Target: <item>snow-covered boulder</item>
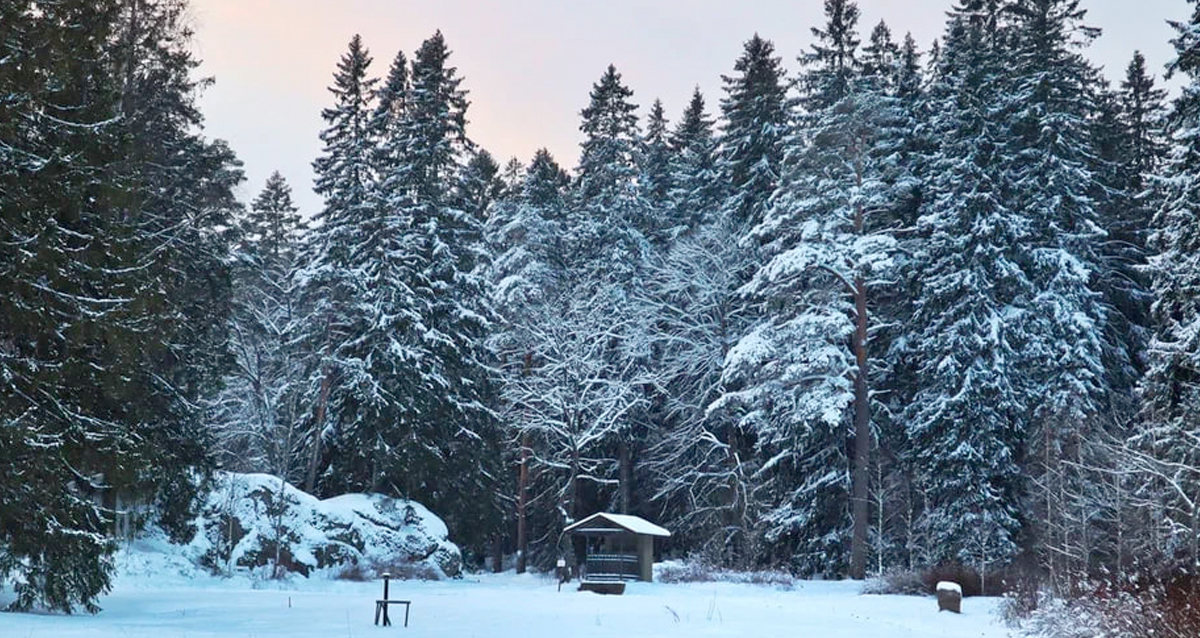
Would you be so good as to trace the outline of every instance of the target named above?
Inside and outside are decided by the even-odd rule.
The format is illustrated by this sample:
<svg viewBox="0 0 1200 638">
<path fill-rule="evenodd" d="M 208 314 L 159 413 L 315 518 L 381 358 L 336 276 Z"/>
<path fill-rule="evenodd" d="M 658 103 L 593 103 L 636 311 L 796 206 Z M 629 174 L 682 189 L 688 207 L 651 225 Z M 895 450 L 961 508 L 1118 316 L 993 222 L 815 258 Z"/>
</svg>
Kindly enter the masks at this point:
<svg viewBox="0 0 1200 638">
<path fill-rule="evenodd" d="M 270 570 L 277 557 L 276 539 L 280 539 L 277 562 L 282 569 L 307 576 L 314 571 L 357 573 L 369 578 L 384 570 L 403 575 L 424 578 L 457 577 L 461 572 L 461 552 L 448 538 L 448 530 L 443 521 L 419 503 L 377 494 L 351 494 L 320 500 L 271 475 L 219 473 L 195 521 L 196 535 L 183 549 L 189 559 L 215 572 Z"/>
</svg>

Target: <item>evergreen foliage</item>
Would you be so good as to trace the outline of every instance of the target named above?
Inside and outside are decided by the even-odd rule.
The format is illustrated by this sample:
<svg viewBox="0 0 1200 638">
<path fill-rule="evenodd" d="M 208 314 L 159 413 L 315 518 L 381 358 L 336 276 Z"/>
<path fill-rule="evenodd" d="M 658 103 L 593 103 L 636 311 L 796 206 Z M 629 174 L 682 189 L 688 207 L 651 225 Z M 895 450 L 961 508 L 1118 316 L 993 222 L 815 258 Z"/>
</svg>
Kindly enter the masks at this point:
<svg viewBox="0 0 1200 638">
<path fill-rule="evenodd" d="M 991 115 L 1003 93 L 1005 32 L 1000 31 L 997 3 L 968 0 L 957 4 L 951 14 L 936 84 L 931 95 L 936 152 L 929 160 L 933 197 L 918 221 L 921 249 L 914 257 L 917 295 L 913 301 L 912 332 L 900 341 L 920 380 L 905 412 L 910 460 L 924 496 L 918 527 L 928 547 L 913 549 L 933 560 L 955 559 L 970 563 L 985 563 L 1013 555 L 1021 522 L 1018 504 L 1025 410 L 1037 400 L 1029 395 L 1020 361 L 1027 337 L 1020 322 L 1029 312 L 1034 289 L 1027 271 L 1033 221 L 1010 205 L 1013 187 L 1005 168 L 1004 128 Z"/>
<path fill-rule="evenodd" d="M 696 228 L 702 223 L 715 222 L 715 214 L 726 196 L 718 165 L 718 147 L 714 132 L 714 123 L 706 113 L 704 97 L 697 87 L 681 119 L 671 134 L 670 142 L 673 152 L 670 165 L 671 175 L 670 205 L 673 228 L 670 234 L 675 236 Z"/>
<path fill-rule="evenodd" d="M 14 578 L 16 598 L 11 608 L 97 611 L 96 597 L 109 588 L 113 542 L 107 535 L 117 493 L 153 501 L 162 490 L 210 464 L 199 404 L 215 391 L 227 363 L 223 346 L 229 302 L 229 215 L 238 208 L 231 190 L 241 179 L 240 166 L 224 143 L 207 141 L 198 132 L 202 119 L 194 103 L 197 88 L 182 1 L 146 0 L 135 9 L 122 2 L 7 3 L 0 10 L 0 36 L 5 52 L 0 70 L 0 230 L 0 289 L 6 301 L 0 308 L 0 451 L 8 470 L 0 481 L 0 574 Z"/>
<path fill-rule="evenodd" d="M 1184 75 L 1188 85 L 1172 104 L 1169 127 L 1173 144 L 1160 178 L 1164 200 L 1155 215 L 1150 245 L 1154 253 L 1149 262 L 1154 274 L 1151 286 L 1152 310 L 1156 329 L 1148 348 L 1149 363 L 1141 389 L 1144 425 L 1137 439 L 1141 447 L 1149 450 L 1155 460 L 1151 467 L 1160 498 L 1158 513 L 1166 522 L 1156 527 L 1166 536 L 1166 554 L 1183 554 L 1190 563 L 1197 558 L 1195 539 L 1197 509 L 1188 497 L 1197 487 L 1195 468 L 1200 466 L 1196 443 L 1197 419 L 1196 364 L 1200 350 L 1200 307 L 1193 291 L 1200 280 L 1200 267 L 1197 263 L 1200 229 L 1200 102 L 1200 6 L 1196 6 L 1188 22 L 1172 22 L 1177 35 L 1172 42 L 1178 55 L 1168 68 L 1170 73 Z"/>
<path fill-rule="evenodd" d="M 298 389 L 304 376 L 291 345 L 301 327 L 292 280 L 302 252 L 302 235 L 307 225 L 292 202 L 290 187 L 278 172 L 274 172 L 239 223 L 233 273 L 233 310 L 231 314 L 229 346 L 235 364 L 211 410 L 212 426 L 218 438 L 221 465 L 231 470 L 248 472 L 266 469 L 290 480 L 298 477 L 301 458 L 295 453 L 301 439 Z"/>
<path fill-rule="evenodd" d="M 114 522 L 131 500 L 148 505 L 166 529 L 184 536 L 189 505 L 212 466 L 275 474 L 321 496 L 368 490 L 419 500 L 438 513 L 472 556 L 516 550 L 518 571 L 571 555 L 562 528 L 600 509 L 645 515 L 673 529 L 671 551 L 742 569 L 763 566 L 830 577 L 961 562 L 988 579 L 997 567 L 1022 569 L 1054 593 L 1071 594 L 1091 579 L 1123 586 L 1190 574 L 1200 555 L 1198 423 L 1200 240 L 1200 7 L 1172 27 L 1183 91 L 1169 106 L 1140 52 L 1111 85 L 1085 55 L 1095 36 L 1080 0 L 955 0 L 943 37 L 925 52 L 881 22 L 862 34 L 856 1 L 823 0 L 824 18 L 790 79 L 772 43 L 756 35 L 744 43 L 714 118 L 698 88 L 673 126 L 656 99 L 640 125 L 634 94 L 611 64 L 591 88 L 580 122 L 580 160 L 570 174 L 545 150 L 502 166 L 467 135 L 468 92 L 440 31 L 374 78 L 368 47 L 355 35 L 335 67 L 315 171 L 322 206 L 308 222 L 277 172 L 244 211 L 232 194 L 243 175 L 230 148 L 203 136 L 185 0 L 0 2 L 0 344 L 0 537 L 0 576 L 16 595 L 12 609 L 92 610 L 111 582 Z"/>
<path fill-rule="evenodd" d="M 766 212 L 767 202 L 777 185 L 783 154 L 783 142 L 789 130 L 794 103 L 786 94 L 788 81 L 780 59 L 776 57 L 773 43 L 755 34 L 744 46 L 744 51 L 735 64 L 736 76 L 722 76 L 725 93 L 721 103 L 723 118 L 719 167 L 729 194 L 724 206 L 734 221 L 747 226 L 758 223 Z"/>
</svg>

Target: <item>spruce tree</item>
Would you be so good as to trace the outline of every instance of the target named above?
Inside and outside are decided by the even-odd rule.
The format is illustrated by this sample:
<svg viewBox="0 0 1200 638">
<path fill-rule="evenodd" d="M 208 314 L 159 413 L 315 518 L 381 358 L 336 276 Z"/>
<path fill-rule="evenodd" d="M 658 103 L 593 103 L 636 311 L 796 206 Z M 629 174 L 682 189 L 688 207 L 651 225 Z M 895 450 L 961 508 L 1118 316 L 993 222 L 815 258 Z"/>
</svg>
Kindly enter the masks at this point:
<svg viewBox="0 0 1200 638">
<path fill-rule="evenodd" d="M 304 490 L 313 494 L 322 471 L 329 463 L 327 443 L 354 426 L 358 419 L 357 395 L 350 389 L 375 387 L 359 359 L 347 351 L 365 329 L 366 320 L 357 301 L 362 297 L 364 283 L 353 270 L 362 257 L 356 250 L 364 224 L 374 220 L 376 203 L 373 199 L 374 166 L 378 160 L 372 124 L 373 81 L 367 74 L 372 60 L 359 35 L 354 35 L 339 62 L 330 91 L 335 104 L 321 113 L 328 127 L 321 132 L 323 152 L 312 165 L 317 176 L 315 190 L 324 197 L 324 206 L 315 219 L 319 229 L 310 245 L 307 266 L 299 273 L 306 326 L 300 341 L 308 356 L 305 401 L 311 408 Z"/>
<path fill-rule="evenodd" d="M 1137 192 L 1146 186 L 1147 178 L 1155 174 L 1162 163 L 1167 146 L 1163 131 L 1166 116 L 1165 99 L 1168 92 L 1155 86 L 1155 78 L 1147 73 L 1145 58 L 1140 51 L 1135 51 L 1133 58 L 1127 68 L 1125 78 L 1121 84 L 1119 93 L 1121 120 L 1128 133 L 1127 150 L 1128 160 L 1134 171 L 1133 191 Z"/>
<path fill-rule="evenodd" d="M 703 223 L 715 221 L 725 195 L 718 167 L 718 150 L 714 132 L 714 123 L 706 112 L 704 98 L 697 86 L 681 119 L 671 134 L 670 141 L 673 151 L 671 166 L 671 202 L 673 235 L 694 230 Z"/>
<path fill-rule="evenodd" d="M 1095 150 L 1094 168 L 1097 184 L 1095 195 L 1100 223 L 1108 235 L 1101 245 L 1100 255 L 1104 262 L 1104 274 L 1100 283 L 1107 300 L 1114 308 L 1109 325 L 1109 341 L 1124 344 L 1124 357 L 1105 362 L 1114 387 L 1129 387 L 1144 370 L 1144 352 L 1150 333 L 1150 300 L 1147 261 L 1147 239 L 1159 194 L 1150 184 L 1167 153 L 1163 129 L 1165 115 L 1164 92 L 1155 88 L 1153 79 L 1146 74 L 1144 58 L 1136 52 L 1119 90 L 1110 90 L 1105 83 L 1094 88 L 1097 112 L 1091 124 Z M 1131 406 L 1123 406 L 1117 411 L 1125 419 Z"/>
<path fill-rule="evenodd" d="M 471 156 L 464 169 L 461 181 L 459 196 L 461 207 L 481 221 L 485 219 L 491 206 L 502 194 L 504 186 L 499 174 L 500 170 L 492 155 L 485 150 L 480 149 Z"/>
<path fill-rule="evenodd" d="M 921 54 L 911 33 L 907 33 L 899 55 L 899 67 L 897 72 L 896 89 L 898 97 L 908 103 L 912 103 L 923 91 L 924 72 L 921 63 Z"/>
<path fill-rule="evenodd" d="M 646 201 L 650 209 L 645 231 L 650 239 L 660 244 L 664 243 L 669 237 L 674 214 L 670 209 L 670 193 L 673 187 L 671 166 L 673 157 L 673 151 L 669 142 L 668 123 L 661 100 L 656 99 L 653 103 L 649 114 L 641 152 L 642 175 L 640 179 Z"/>
<path fill-rule="evenodd" d="M 911 53 L 900 49 L 893 40 L 891 31 L 886 22 L 880 21 L 872 30 L 868 45 L 863 48 L 861 61 L 863 75 L 882 78 L 885 84 L 882 88 L 890 91 L 900 84 L 900 76 L 902 72 L 912 73 L 912 69 L 907 65 L 916 62 L 910 59 Z M 905 43 L 906 48 L 912 47 L 911 51 L 915 52 L 915 45 L 909 35 Z"/>
<path fill-rule="evenodd" d="M 392 204 L 386 200 L 390 190 L 390 180 L 394 180 L 399 164 L 403 161 L 405 149 L 398 147 L 403 138 L 398 128 L 402 121 L 410 90 L 408 61 L 403 51 L 399 51 L 394 58 L 385 79 L 374 95 L 374 106 L 368 124 L 374 155 L 373 166 L 376 183 L 373 192 L 378 199 L 374 205 L 386 208 Z"/>
<path fill-rule="evenodd" d="M 1003 94 L 1005 35 L 999 28 L 999 8 L 987 0 L 963 0 L 953 8 L 930 97 L 933 134 L 938 143 L 926 160 L 930 197 L 917 225 L 921 240 L 912 265 L 915 293 L 910 333 L 901 340 L 902 353 L 892 355 L 910 360 L 916 383 L 904 413 L 908 442 L 908 457 L 924 500 L 916 529 L 909 532 L 925 541 L 909 550 L 925 562 L 950 559 L 983 565 L 1012 556 L 1021 524 L 1017 501 L 1022 491 L 1021 469 L 1026 409 L 1033 402 L 1019 358 L 1028 338 L 1020 320 L 1030 312 L 1035 289 L 1028 273 L 1031 221 L 1006 199 L 1013 188 L 1005 169 L 1005 132 L 991 116 Z"/>
<path fill-rule="evenodd" d="M 857 29 L 860 12 L 854 0 L 824 0 L 825 27 L 811 29 L 815 41 L 811 46 L 811 51 L 802 55 L 800 61 L 807 69 L 798 82 L 802 92 L 801 105 L 809 112 L 817 112 L 837 102 L 847 95 L 862 63 L 858 54 L 860 42 Z M 890 33 L 884 24 L 884 29 L 872 35 L 882 40 L 876 48 L 886 49 L 893 46 L 890 42 Z M 873 61 L 891 55 L 888 50 L 873 51 Z"/>
<path fill-rule="evenodd" d="M 574 224 L 572 241 L 577 249 L 576 262 L 585 272 L 581 274 L 588 286 L 617 285 L 610 292 L 618 289 L 633 278 L 645 257 L 650 208 L 639 186 L 639 163 L 640 135 L 636 113 L 637 105 L 631 102 L 632 91 L 622 83 L 620 75 L 611 64 L 591 90 L 589 104 L 582 112 L 581 130 L 584 135 L 578 167 L 576 171 Z"/>
<path fill-rule="evenodd" d="M 571 244 L 573 259 L 571 274 L 584 299 L 565 303 L 562 313 L 574 320 L 571 331 L 591 325 L 599 315 L 611 318 L 609 343 L 589 365 L 591 374 L 599 375 L 588 383 L 613 383 L 613 392 L 604 396 L 615 397 L 628 406 L 601 439 L 616 464 L 616 493 L 599 493 L 598 498 L 608 498 L 618 511 L 628 511 L 631 506 L 634 456 L 634 448 L 641 442 L 637 434 L 645 419 L 643 388 L 634 381 L 646 371 L 648 352 L 645 348 L 645 317 L 638 316 L 630 300 L 632 291 L 640 284 L 658 222 L 639 182 L 641 138 L 631 90 L 623 84 L 620 75 L 611 64 L 592 89 L 588 106 L 582 110 L 581 130 L 584 134 L 575 185 Z M 573 347 L 594 348 L 590 340 L 572 338 L 567 342 Z"/>
<path fill-rule="evenodd" d="M 775 54 L 773 43 L 755 34 L 744 46 L 744 51 L 735 64 L 736 76 L 722 76 L 726 95 L 721 102 L 723 121 L 719 165 L 729 196 L 724 206 L 736 223 L 749 227 L 761 221 L 768 205 L 768 200 L 775 189 L 783 157 L 783 144 L 791 122 L 793 104 L 786 94 L 788 81 L 780 60 Z"/>
<path fill-rule="evenodd" d="M 280 173 L 276 170 L 268 178 L 263 189 L 251 204 L 250 210 L 240 227 L 241 243 L 270 261 L 287 259 L 295 248 L 301 234 L 308 228 L 292 199 L 292 189 Z M 270 267 L 278 267 L 282 264 L 270 263 Z"/>
<path fill-rule="evenodd" d="M 1155 330 L 1149 349 L 1148 368 L 1141 389 L 1143 404 L 1141 442 L 1158 460 L 1179 468 L 1200 468 L 1200 448 L 1196 444 L 1200 399 L 1195 382 L 1200 350 L 1200 304 L 1193 292 L 1200 283 L 1200 266 L 1196 261 L 1200 238 L 1200 106 L 1200 6 L 1196 6 L 1187 22 L 1173 22 L 1176 57 L 1168 67 L 1168 74 L 1182 74 L 1188 86 L 1173 102 L 1168 123 L 1174 144 L 1162 169 L 1163 201 L 1155 216 L 1151 238 L 1152 308 Z M 1160 529 L 1165 530 L 1169 541 L 1186 553 L 1188 566 L 1197 560 L 1196 530 L 1197 512 L 1195 504 L 1182 496 L 1197 489 L 1195 472 L 1167 475 L 1176 485 L 1161 484 L 1162 476 L 1154 481 L 1167 522 Z"/>
<path fill-rule="evenodd" d="M 0 67 L 0 150 L 0 243 L 20 249 L 0 251 L 0 379 L 0 449 L 9 472 L 0 481 L 0 573 L 16 580 L 14 609 L 97 610 L 95 598 L 108 588 L 113 542 L 107 537 L 117 496 L 136 496 L 160 504 L 163 525 L 177 531 L 195 493 L 190 471 L 209 468 L 200 406 L 216 389 L 225 364 L 225 315 L 229 308 L 228 261 L 230 214 L 238 208 L 231 191 L 242 175 L 227 146 L 201 138 L 194 94 L 201 83 L 190 75 L 197 64 L 188 49 L 181 1 L 146 1 L 135 8 L 120 2 L 7 3 L 0 11 L 6 60 Z"/>
<path fill-rule="evenodd" d="M 1076 0 L 1022 0 L 1013 6 L 1010 90 L 1003 107 L 1008 121 L 1008 145 L 1014 152 L 1006 167 L 1013 188 L 1009 200 L 1030 219 L 1030 260 L 1026 268 L 1034 288 L 1033 307 L 1024 322 L 1026 337 L 1021 354 L 1030 399 L 1024 431 L 1028 441 L 1026 473 L 1031 483 L 1030 530 L 1039 535 L 1039 548 L 1054 587 L 1073 582 L 1087 564 L 1077 547 L 1086 536 L 1061 494 L 1078 492 L 1084 486 L 1076 465 L 1091 461 L 1087 443 L 1113 427 L 1105 420 L 1120 403 L 1121 388 L 1113 386 L 1112 363 L 1130 361 L 1127 343 L 1110 339 L 1111 307 L 1102 295 L 1106 266 L 1099 247 L 1106 234 L 1100 225 L 1100 211 L 1093 196 L 1099 180 L 1092 163 L 1095 147 L 1090 121 L 1097 109 L 1089 79 L 1096 74 L 1080 51 L 1098 32 L 1082 23 L 1086 13 Z"/>
<path fill-rule="evenodd" d="M 493 497 L 464 502 L 459 496 L 468 493 L 491 495 L 498 468 L 492 353 L 485 342 L 495 315 L 485 294 L 483 276 L 487 263 L 482 234 L 483 220 L 463 202 L 465 162 L 473 147 L 465 132 L 468 101 L 456 68 L 449 64 L 450 52 L 440 31 L 424 41 L 414 56 L 411 71 L 411 89 L 400 126 L 405 154 L 395 176 L 400 189 L 394 200 L 413 232 L 412 274 L 401 278 L 420 302 L 419 327 L 411 332 L 414 346 L 429 353 L 413 363 L 416 370 L 406 378 L 397 378 L 399 402 L 409 415 L 391 422 L 400 429 L 402 445 L 393 448 L 385 474 L 408 497 L 421 501 L 442 514 L 464 543 L 479 543 L 499 511 Z"/>
</svg>

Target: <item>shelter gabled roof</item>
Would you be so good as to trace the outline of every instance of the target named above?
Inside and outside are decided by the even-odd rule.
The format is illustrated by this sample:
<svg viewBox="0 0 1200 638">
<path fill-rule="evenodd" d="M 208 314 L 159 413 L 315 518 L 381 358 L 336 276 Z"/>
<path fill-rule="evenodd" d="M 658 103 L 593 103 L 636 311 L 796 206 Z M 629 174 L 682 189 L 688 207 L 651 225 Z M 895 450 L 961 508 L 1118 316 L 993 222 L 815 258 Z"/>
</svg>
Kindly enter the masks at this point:
<svg viewBox="0 0 1200 638">
<path fill-rule="evenodd" d="M 606 521 L 631 533 L 660 537 L 671 537 L 670 532 L 666 529 L 637 516 L 599 512 L 565 527 L 564 532 L 585 532 L 589 526 L 601 521 Z"/>
</svg>

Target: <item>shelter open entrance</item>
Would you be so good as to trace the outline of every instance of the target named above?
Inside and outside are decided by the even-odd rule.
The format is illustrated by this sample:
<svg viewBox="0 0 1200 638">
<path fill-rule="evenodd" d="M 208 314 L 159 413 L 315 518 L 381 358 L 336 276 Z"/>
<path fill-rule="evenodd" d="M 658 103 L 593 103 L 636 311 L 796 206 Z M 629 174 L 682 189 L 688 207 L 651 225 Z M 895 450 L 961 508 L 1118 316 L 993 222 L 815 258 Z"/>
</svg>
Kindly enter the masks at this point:
<svg viewBox="0 0 1200 638">
<path fill-rule="evenodd" d="M 653 581 L 654 539 L 670 537 L 668 530 L 636 516 L 606 513 L 601 512 L 591 515 L 566 527 L 563 531 L 575 537 L 583 537 L 586 550 L 582 579 L 584 583 L 593 582 Z"/>
</svg>

